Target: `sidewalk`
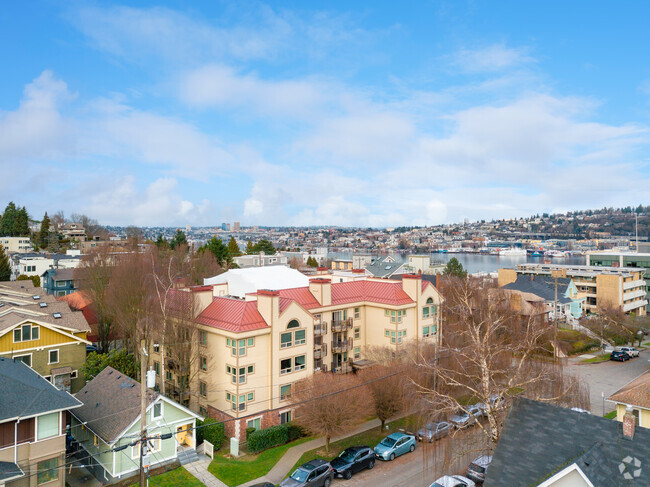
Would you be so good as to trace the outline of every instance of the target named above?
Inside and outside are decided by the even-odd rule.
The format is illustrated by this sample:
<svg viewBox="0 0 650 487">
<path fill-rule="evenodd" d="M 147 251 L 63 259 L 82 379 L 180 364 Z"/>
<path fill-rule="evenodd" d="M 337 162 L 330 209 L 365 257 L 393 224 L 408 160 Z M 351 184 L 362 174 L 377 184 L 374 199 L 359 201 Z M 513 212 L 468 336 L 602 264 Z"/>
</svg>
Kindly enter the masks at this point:
<svg viewBox="0 0 650 487">
<path fill-rule="evenodd" d="M 325 438 L 321 437 L 293 447 L 288 450 L 280 459 L 272 469 L 264 476 L 241 485 L 240 487 L 249 487 L 258 483 L 269 482 L 275 484 L 279 484 L 289 472 L 290 470 L 305 452 L 321 447 L 325 445 Z M 332 438 L 331 443 L 375 428 L 379 428 L 381 422 L 377 419 L 373 419 L 363 424 L 348 434 Z M 400 418 L 401 416 L 395 418 L 391 418 L 389 422 Z"/>
<path fill-rule="evenodd" d="M 209 472 L 207 469 L 212 460 L 206 455 L 199 455 L 200 460 L 195 462 L 184 465 L 183 466 L 188 472 L 200 481 L 207 487 L 227 487 L 225 483 L 222 482 Z"/>
</svg>

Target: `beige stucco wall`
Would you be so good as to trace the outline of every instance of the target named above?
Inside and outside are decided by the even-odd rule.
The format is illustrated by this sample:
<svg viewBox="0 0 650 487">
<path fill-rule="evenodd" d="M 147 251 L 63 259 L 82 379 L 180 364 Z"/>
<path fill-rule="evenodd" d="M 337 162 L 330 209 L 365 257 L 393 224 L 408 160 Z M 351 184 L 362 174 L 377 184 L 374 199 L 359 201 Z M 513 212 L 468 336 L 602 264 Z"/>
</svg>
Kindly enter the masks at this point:
<svg viewBox="0 0 650 487">
<path fill-rule="evenodd" d="M 646 428 L 650 428 L 650 410 L 631 406 L 639 412 L 639 426 Z M 626 405 L 622 404 L 616 404 L 617 421 L 623 422 L 624 413 L 625 415 Z"/>
<path fill-rule="evenodd" d="M 509 269 L 503 268 L 498 270 L 498 287 L 502 287 L 508 284 L 516 281 L 517 273 L 516 269 Z"/>
</svg>

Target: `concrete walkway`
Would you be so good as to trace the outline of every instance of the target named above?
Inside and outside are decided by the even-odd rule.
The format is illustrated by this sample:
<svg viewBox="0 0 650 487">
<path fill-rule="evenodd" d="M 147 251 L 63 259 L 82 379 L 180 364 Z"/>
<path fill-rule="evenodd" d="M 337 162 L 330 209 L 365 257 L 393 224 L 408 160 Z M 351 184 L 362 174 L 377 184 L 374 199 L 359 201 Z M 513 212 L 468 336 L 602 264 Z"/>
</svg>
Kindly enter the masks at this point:
<svg viewBox="0 0 650 487">
<path fill-rule="evenodd" d="M 227 487 L 226 484 L 221 481 L 208 471 L 208 467 L 212 460 L 206 455 L 199 455 L 200 460 L 183 465 L 184 468 L 207 487 Z"/>
<path fill-rule="evenodd" d="M 258 483 L 269 482 L 273 484 L 279 484 L 289 472 L 304 453 L 317 448 L 324 446 L 326 442 L 324 438 L 318 438 L 293 447 L 287 450 L 287 451 L 270 471 L 264 476 L 241 485 L 240 487 L 249 487 Z M 338 437 L 332 438 L 331 443 L 375 428 L 379 428 L 381 422 L 377 419 L 366 422 L 348 434 Z M 399 418 L 394 418 L 386 422 L 392 421 Z"/>
</svg>

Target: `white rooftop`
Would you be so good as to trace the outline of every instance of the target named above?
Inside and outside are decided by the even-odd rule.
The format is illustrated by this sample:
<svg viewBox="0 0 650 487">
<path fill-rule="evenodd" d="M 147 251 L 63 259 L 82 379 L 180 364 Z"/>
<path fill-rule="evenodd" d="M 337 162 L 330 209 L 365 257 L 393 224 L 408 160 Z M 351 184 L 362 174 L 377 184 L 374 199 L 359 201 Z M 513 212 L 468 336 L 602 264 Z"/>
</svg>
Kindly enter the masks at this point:
<svg viewBox="0 0 650 487">
<path fill-rule="evenodd" d="M 246 294 L 255 292 L 261 289 L 275 290 L 301 287 L 305 287 L 309 285 L 309 277 L 296 270 L 286 266 L 270 266 L 266 267 L 255 267 L 239 269 L 232 269 L 226 272 L 211 278 L 204 279 L 204 285 L 212 285 L 228 283 L 228 295 L 244 298 Z"/>
</svg>

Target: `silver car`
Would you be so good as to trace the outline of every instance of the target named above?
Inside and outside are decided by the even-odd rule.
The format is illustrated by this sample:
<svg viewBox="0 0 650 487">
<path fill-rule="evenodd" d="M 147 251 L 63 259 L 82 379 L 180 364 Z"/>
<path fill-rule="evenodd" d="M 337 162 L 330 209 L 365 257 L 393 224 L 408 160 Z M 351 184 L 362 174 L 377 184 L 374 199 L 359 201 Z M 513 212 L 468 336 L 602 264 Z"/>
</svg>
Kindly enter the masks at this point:
<svg viewBox="0 0 650 487">
<path fill-rule="evenodd" d="M 467 477 L 473 481 L 482 483 L 485 479 L 488 468 L 492 460 L 492 456 L 480 456 L 470 463 L 468 468 Z"/>
<path fill-rule="evenodd" d="M 424 428 L 419 429 L 417 435 L 419 441 L 427 441 L 432 442 L 443 437 L 447 436 L 453 429 L 453 425 L 448 422 L 445 421 L 441 422 L 434 422 L 428 423 Z"/>
<path fill-rule="evenodd" d="M 459 410 L 456 414 L 450 416 L 449 421 L 458 429 L 462 429 L 468 427 L 476 422 L 476 416 L 466 413 L 465 411 Z"/>
</svg>

